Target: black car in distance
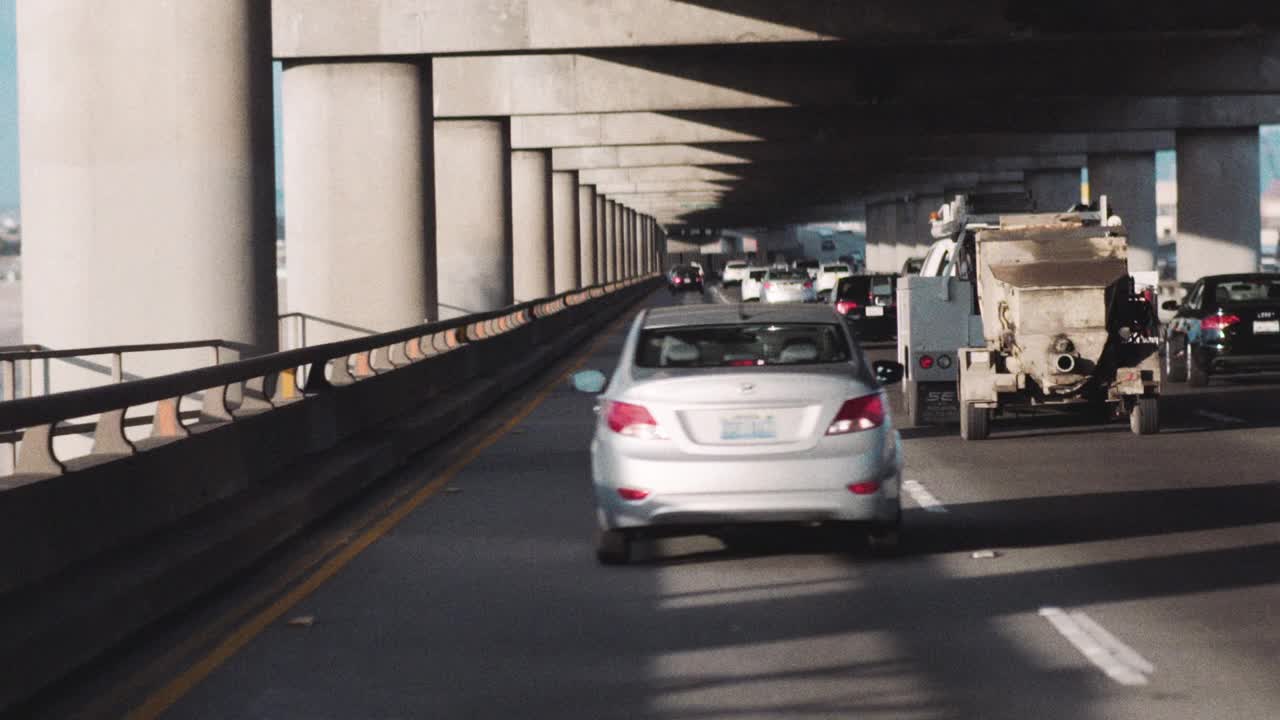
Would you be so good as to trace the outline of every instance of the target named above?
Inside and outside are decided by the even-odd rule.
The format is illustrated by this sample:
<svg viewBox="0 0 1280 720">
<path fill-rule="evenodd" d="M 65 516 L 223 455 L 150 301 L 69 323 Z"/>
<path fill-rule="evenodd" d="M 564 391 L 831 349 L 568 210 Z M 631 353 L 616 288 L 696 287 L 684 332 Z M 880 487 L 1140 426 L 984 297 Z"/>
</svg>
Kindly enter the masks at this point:
<svg viewBox="0 0 1280 720">
<path fill-rule="evenodd" d="M 897 276 L 888 274 L 858 275 L 841 278 L 828 299 L 836 311 L 851 323 L 860 338 L 870 340 L 880 339 L 889 340 L 897 337 L 896 290 Z"/>
<path fill-rule="evenodd" d="M 700 292 L 704 289 L 701 271 L 696 267 L 689 265 L 677 265 L 670 270 L 668 276 L 668 287 L 672 293 L 684 290 L 696 290 Z"/>
<path fill-rule="evenodd" d="M 1166 330 L 1166 378 L 1171 382 L 1186 382 L 1195 388 L 1207 385 L 1211 375 L 1250 372 L 1280 371 L 1280 273 L 1249 273 L 1207 276 L 1196 282 L 1180 307 L 1173 301 L 1164 302 L 1163 309 L 1177 311 Z"/>
</svg>

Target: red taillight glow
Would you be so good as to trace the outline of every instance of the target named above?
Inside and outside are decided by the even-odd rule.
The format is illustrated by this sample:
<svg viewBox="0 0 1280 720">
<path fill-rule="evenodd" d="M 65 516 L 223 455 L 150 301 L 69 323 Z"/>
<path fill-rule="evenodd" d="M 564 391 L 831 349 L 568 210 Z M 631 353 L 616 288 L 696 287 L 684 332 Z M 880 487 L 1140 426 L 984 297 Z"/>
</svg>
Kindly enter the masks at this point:
<svg viewBox="0 0 1280 720">
<path fill-rule="evenodd" d="M 646 499 L 650 493 L 645 490 L 629 488 L 619 488 L 617 492 L 622 499 L 629 501 L 638 501 Z"/>
<path fill-rule="evenodd" d="M 883 402 L 879 394 L 875 394 L 847 400 L 842 406 L 826 431 L 826 435 L 838 435 L 867 430 L 881 426 L 885 418 L 885 412 Z"/>
<path fill-rule="evenodd" d="M 843 315 L 848 313 L 851 310 L 857 309 L 860 305 L 855 301 L 842 301 L 836 301 L 835 308 L 838 313 Z"/>
<path fill-rule="evenodd" d="M 871 481 L 867 482 L 854 483 L 847 486 L 848 490 L 857 495 L 868 495 L 876 493 L 880 490 L 880 483 Z"/>
<path fill-rule="evenodd" d="M 610 429 L 616 433 L 626 436 L 644 439 L 657 439 L 666 437 L 646 408 L 638 405 L 615 401 L 609 403 L 606 419 Z"/>
<path fill-rule="evenodd" d="M 767 290 L 772 289 L 773 285 L 769 282 L 764 282 L 763 284 L 763 288 Z"/>
<path fill-rule="evenodd" d="M 814 284 L 812 280 L 810 280 L 803 283 L 803 287 L 806 289 L 812 289 Z"/>
<path fill-rule="evenodd" d="M 727 363 L 729 367 L 744 367 L 755 366 L 764 364 L 763 360 L 749 359 L 738 359 L 736 360 L 732 360 Z"/>
<path fill-rule="evenodd" d="M 934 359 L 928 355 L 922 355 L 919 359 L 919 364 L 921 368 L 927 370 L 933 367 L 934 363 Z"/>
<path fill-rule="evenodd" d="M 1240 318 L 1235 315 L 1212 315 L 1201 319 L 1201 330 L 1216 330 L 1220 331 L 1225 329 L 1240 322 Z"/>
<path fill-rule="evenodd" d="M 683 278 L 677 276 L 673 279 L 673 283 L 677 285 L 682 284 L 683 282 Z"/>
</svg>

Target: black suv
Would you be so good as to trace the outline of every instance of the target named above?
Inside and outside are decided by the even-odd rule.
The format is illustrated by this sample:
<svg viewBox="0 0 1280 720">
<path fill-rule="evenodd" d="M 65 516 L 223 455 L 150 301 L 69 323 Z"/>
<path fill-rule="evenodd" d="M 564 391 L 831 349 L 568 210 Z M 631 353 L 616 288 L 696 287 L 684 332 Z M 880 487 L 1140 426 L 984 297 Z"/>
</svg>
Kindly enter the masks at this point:
<svg viewBox="0 0 1280 720">
<path fill-rule="evenodd" d="M 1280 371 L 1280 272 L 1205 276 L 1190 289 L 1182 307 L 1171 301 L 1162 304 L 1164 308 L 1178 311 L 1167 327 L 1166 375 L 1169 382 L 1184 382 L 1197 387 L 1208 385 L 1210 374 L 1245 372 Z"/>
</svg>

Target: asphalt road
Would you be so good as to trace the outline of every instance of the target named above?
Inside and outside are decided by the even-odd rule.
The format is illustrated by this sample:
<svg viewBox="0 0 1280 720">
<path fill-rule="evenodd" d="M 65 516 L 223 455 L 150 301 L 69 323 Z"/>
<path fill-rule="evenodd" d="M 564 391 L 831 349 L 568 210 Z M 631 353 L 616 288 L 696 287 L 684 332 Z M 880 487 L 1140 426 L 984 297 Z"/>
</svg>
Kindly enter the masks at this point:
<svg viewBox="0 0 1280 720">
<path fill-rule="evenodd" d="M 1280 433 L 1280 380 L 1216 382 L 1201 392 L 1174 388 L 1162 403 L 1163 433 L 1136 438 L 1125 423 L 1087 426 L 1070 417 L 995 422 L 990 441 L 965 444 L 953 428 L 902 428 L 913 497 L 906 502 L 904 547 L 898 557 L 878 558 L 813 529 L 749 534 L 730 547 L 710 538 L 664 539 L 633 566 L 606 569 L 595 564 L 586 448 L 593 427 L 592 400 L 557 382 L 535 410 L 458 471 L 446 492 L 432 497 L 301 601 L 210 663 L 204 648 L 137 687 L 131 702 L 155 696 L 160 680 L 187 677 L 168 689 L 171 718 L 653 718 L 691 720 L 762 718 L 1273 719 L 1280 715 L 1280 487 L 1275 482 Z M 267 580 L 253 576 L 228 597 L 151 641 L 151 654 L 214 626 L 218 616 Z M 610 371 L 621 343 L 620 325 L 590 354 L 585 366 Z M 405 481 L 424 484 L 440 471 L 424 462 Z M 652 304 L 703 302 L 697 294 L 670 298 L 664 291 Z M 890 357 L 891 349 L 872 348 L 872 357 Z"/>
</svg>

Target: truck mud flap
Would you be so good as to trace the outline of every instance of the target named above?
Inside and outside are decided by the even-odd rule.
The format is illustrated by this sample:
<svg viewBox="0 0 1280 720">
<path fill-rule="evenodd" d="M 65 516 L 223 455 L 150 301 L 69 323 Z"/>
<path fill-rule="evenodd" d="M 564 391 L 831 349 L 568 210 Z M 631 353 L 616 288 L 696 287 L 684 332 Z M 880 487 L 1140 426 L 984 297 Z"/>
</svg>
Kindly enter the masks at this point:
<svg viewBox="0 0 1280 720">
<path fill-rule="evenodd" d="M 955 424 L 959 422 L 959 407 L 955 382 L 912 382 L 908 384 L 906 401 L 913 425 L 940 425 Z"/>
</svg>

